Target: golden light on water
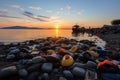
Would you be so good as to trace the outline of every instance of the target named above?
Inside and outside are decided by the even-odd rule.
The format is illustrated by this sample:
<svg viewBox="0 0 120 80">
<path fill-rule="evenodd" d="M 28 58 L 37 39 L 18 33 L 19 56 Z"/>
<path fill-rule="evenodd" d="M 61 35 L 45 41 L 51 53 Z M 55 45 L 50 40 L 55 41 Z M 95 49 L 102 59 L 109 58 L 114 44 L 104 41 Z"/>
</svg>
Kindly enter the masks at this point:
<svg viewBox="0 0 120 80">
<path fill-rule="evenodd" d="M 61 25 L 57 24 L 55 26 L 55 33 L 56 37 L 58 37 L 59 31 L 59 26 Z"/>
<path fill-rule="evenodd" d="M 55 31 L 56 33 L 56 37 L 58 37 L 58 36 L 59 31 L 57 27 Z"/>
</svg>

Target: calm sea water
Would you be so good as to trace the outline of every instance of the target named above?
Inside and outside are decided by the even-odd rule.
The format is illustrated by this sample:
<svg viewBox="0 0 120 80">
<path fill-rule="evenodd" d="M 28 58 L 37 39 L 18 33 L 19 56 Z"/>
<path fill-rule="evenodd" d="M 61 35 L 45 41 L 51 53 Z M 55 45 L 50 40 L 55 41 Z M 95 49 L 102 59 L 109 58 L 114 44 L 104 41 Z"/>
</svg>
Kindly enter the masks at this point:
<svg viewBox="0 0 120 80">
<path fill-rule="evenodd" d="M 55 29 L 45 30 L 32 30 L 28 29 L 30 30 L 22 29 L 1 29 L 0 32 L 0 42 L 10 43 L 11 42 L 21 42 L 27 40 L 31 40 L 39 38 L 52 37 L 65 37 L 74 39 L 79 40 L 87 39 L 90 40 L 97 42 L 96 44 L 100 44 L 98 45 L 103 46 L 105 45 L 105 42 L 103 40 L 96 36 L 89 37 L 88 34 L 83 34 L 85 35 L 80 34 L 82 35 L 78 34 L 80 35 L 76 34 L 72 34 L 72 30 Z"/>
</svg>

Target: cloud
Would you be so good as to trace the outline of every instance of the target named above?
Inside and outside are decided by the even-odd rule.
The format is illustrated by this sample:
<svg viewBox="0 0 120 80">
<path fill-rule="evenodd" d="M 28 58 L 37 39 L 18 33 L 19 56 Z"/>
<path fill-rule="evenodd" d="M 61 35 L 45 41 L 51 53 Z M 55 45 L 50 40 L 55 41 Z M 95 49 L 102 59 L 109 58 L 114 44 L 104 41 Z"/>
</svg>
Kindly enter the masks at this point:
<svg viewBox="0 0 120 80">
<path fill-rule="evenodd" d="M 9 13 L 7 9 L 3 9 L 1 10 L 0 11 L 0 17 L 11 18 L 21 18 L 19 17 L 10 16 L 8 13 Z"/>
<path fill-rule="evenodd" d="M 60 8 L 61 12 L 63 9 L 64 8 Z"/>
<path fill-rule="evenodd" d="M 38 17 L 49 18 L 47 19 L 51 18 L 47 16 L 38 15 Z"/>
<path fill-rule="evenodd" d="M 6 9 L 0 9 L 0 15 L 8 14 L 8 10 Z"/>
<path fill-rule="evenodd" d="M 82 11 L 77 12 L 77 15 L 82 15 L 84 11 L 85 10 L 80 10 Z"/>
<path fill-rule="evenodd" d="M 24 15 L 33 19 L 35 19 L 39 21 L 47 22 L 49 21 L 45 18 L 49 18 L 47 16 L 37 15 L 34 14 L 30 12 L 26 11 L 24 11 L 23 15 Z"/>
<path fill-rule="evenodd" d="M 52 13 L 52 10 L 46 10 L 47 13 Z"/>
<path fill-rule="evenodd" d="M 19 18 L 20 20 L 20 17 L 16 17 L 7 15 L 0 15 L 0 17 L 11 18 L 17 18 L 18 19 Z"/>
<path fill-rule="evenodd" d="M 19 5 L 12 5 L 11 7 L 19 9 L 23 11 L 25 10 Z"/>
<path fill-rule="evenodd" d="M 51 16 L 50 19 L 53 20 L 59 20 L 60 18 L 61 17 L 57 17 Z"/>
<path fill-rule="evenodd" d="M 51 16 L 49 20 L 50 22 L 59 23 L 61 20 L 61 18 L 57 16 Z"/>
<path fill-rule="evenodd" d="M 71 10 L 71 6 L 69 5 L 66 6 L 67 10 Z"/>
<path fill-rule="evenodd" d="M 43 9 L 41 7 L 29 6 L 29 8 L 34 10 L 38 10 Z"/>
<path fill-rule="evenodd" d="M 82 12 L 79 12 L 76 14 L 81 15 L 82 15 Z"/>
<path fill-rule="evenodd" d="M 60 8 L 61 12 L 63 9 L 64 8 Z"/>
</svg>

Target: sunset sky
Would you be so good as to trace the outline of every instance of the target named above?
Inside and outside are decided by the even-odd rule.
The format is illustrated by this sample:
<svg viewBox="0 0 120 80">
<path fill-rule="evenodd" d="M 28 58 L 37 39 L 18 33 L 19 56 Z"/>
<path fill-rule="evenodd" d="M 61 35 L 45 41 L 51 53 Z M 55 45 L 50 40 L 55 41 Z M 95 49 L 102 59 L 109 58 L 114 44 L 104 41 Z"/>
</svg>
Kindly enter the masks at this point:
<svg viewBox="0 0 120 80">
<path fill-rule="evenodd" d="M 120 0 L 0 0 L 0 27 L 16 26 L 20 26 L 37 27 L 50 28 L 54 28 L 55 25 L 60 25 L 61 28 L 70 28 L 75 24 L 79 24 L 80 26 L 84 26 L 89 27 L 87 26 L 96 27 L 100 27 L 104 25 L 105 24 L 110 24 L 110 21 L 114 19 L 120 19 Z"/>
</svg>

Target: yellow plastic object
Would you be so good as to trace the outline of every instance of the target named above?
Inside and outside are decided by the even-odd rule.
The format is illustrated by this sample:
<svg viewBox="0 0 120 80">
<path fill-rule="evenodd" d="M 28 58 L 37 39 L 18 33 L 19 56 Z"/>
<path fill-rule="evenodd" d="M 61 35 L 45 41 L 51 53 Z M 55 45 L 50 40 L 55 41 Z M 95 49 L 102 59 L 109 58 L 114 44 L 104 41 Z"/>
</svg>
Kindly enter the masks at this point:
<svg viewBox="0 0 120 80">
<path fill-rule="evenodd" d="M 75 52 L 76 52 L 78 48 L 76 47 L 78 46 L 73 46 L 69 51 L 74 53 Z"/>
<path fill-rule="evenodd" d="M 67 44 L 62 43 L 61 46 L 62 47 L 67 47 Z"/>
<path fill-rule="evenodd" d="M 55 53 L 55 51 L 53 50 L 47 50 L 48 55 L 51 54 Z"/>
<path fill-rule="evenodd" d="M 62 57 L 61 65 L 65 67 L 67 67 L 71 66 L 74 62 L 74 60 L 70 55 L 66 54 L 67 55 L 64 55 L 63 59 Z"/>
<path fill-rule="evenodd" d="M 32 52 L 39 51 L 37 50 L 39 49 L 36 48 L 32 49 Z"/>
<path fill-rule="evenodd" d="M 93 51 L 88 51 L 90 55 L 94 57 L 94 58 L 98 58 L 99 56 L 99 54 Z"/>
<path fill-rule="evenodd" d="M 90 47 L 89 49 L 90 51 L 93 50 L 97 50 L 97 47 Z"/>
</svg>

